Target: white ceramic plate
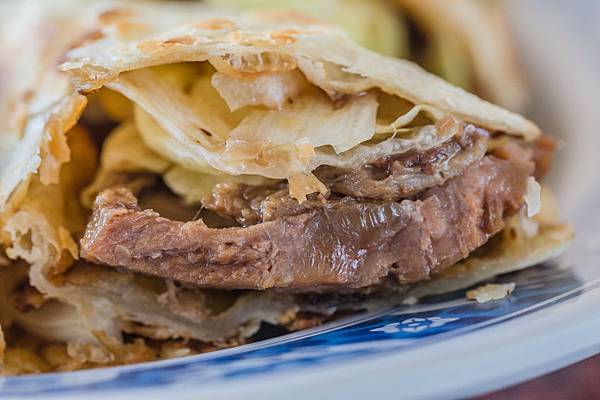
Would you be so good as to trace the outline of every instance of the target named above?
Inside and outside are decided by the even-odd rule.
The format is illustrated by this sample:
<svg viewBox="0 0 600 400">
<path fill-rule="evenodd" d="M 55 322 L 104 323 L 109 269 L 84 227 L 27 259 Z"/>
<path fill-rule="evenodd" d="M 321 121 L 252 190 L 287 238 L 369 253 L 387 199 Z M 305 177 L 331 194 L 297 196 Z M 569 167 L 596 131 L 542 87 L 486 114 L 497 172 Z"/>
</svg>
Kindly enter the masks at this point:
<svg viewBox="0 0 600 400">
<path fill-rule="evenodd" d="M 567 142 L 554 177 L 555 189 L 561 200 L 566 218 L 577 223 L 577 239 L 574 245 L 560 260 L 498 279 L 517 283 L 517 289 L 510 298 L 482 305 L 467 302 L 461 292 L 411 307 L 402 307 L 375 314 L 360 315 L 322 327 L 233 349 L 180 359 L 138 365 L 60 374 L 0 379 L 0 398 L 28 399 L 33 397 L 63 399 L 186 399 L 207 398 L 230 399 L 299 399 L 314 398 L 363 399 L 375 396 L 382 399 L 467 397 L 514 384 L 554 370 L 600 351 L 600 211 L 597 206 L 600 202 L 600 82 L 595 73 L 594 57 L 599 54 L 593 40 L 586 46 L 585 26 L 579 26 L 569 13 L 575 7 L 594 7 L 594 1 L 566 2 L 530 0 L 510 2 L 511 14 L 534 90 L 533 116 L 548 132 L 563 138 Z"/>
</svg>

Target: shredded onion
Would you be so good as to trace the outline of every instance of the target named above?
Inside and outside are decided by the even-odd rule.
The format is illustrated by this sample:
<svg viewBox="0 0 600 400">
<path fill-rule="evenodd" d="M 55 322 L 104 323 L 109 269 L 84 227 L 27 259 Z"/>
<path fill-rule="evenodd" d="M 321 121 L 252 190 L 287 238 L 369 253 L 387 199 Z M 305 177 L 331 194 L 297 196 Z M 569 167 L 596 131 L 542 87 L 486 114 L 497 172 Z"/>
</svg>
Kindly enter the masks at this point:
<svg viewBox="0 0 600 400">
<path fill-rule="evenodd" d="M 541 188 L 540 184 L 536 181 L 534 177 L 529 177 L 527 181 L 527 190 L 524 196 L 524 200 L 526 204 L 527 208 L 527 217 L 531 218 L 532 217 L 541 211 Z"/>
<path fill-rule="evenodd" d="M 194 68 L 192 81 L 188 75 L 189 69 L 163 67 L 142 69 L 122 74 L 118 82 L 111 83 L 108 87 L 121 93 L 135 102 L 135 123 L 142 139 L 148 147 L 168 161 L 190 170 L 210 174 L 223 173 L 231 175 L 257 175 L 274 179 L 289 179 L 294 176 L 307 176 L 320 165 L 344 166 L 362 164 L 375 157 L 407 151 L 428 149 L 448 139 L 454 131 L 441 122 L 446 115 L 435 108 L 425 105 L 413 106 L 409 103 L 372 90 L 351 97 L 339 107 L 325 93 L 309 85 L 297 71 L 273 72 L 268 69 L 242 77 L 247 81 L 225 75 L 227 71 L 214 73 L 212 69 Z M 314 178 L 294 179 L 305 183 L 296 185 L 290 183 L 290 191 L 300 200 L 310 193 L 302 190 L 322 191 L 323 187 Z M 385 116 L 377 125 L 378 99 L 380 94 L 385 104 Z M 277 105 L 282 109 L 267 109 L 263 105 Z M 242 109 L 231 113 L 230 107 L 234 108 L 244 105 Z M 292 96 L 296 89 L 301 90 L 297 96 Z M 241 90 L 244 94 L 234 99 Z"/>
<path fill-rule="evenodd" d="M 505 284 L 487 284 L 466 292 L 466 297 L 470 300 L 475 300 L 479 303 L 486 303 L 490 301 L 503 299 L 508 296 L 515 290 L 516 284 L 514 283 L 509 283 Z"/>
<path fill-rule="evenodd" d="M 252 79 L 245 79 L 234 77 L 218 72 L 212 76 L 211 82 L 220 95 L 225 101 L 232 112 L 246 106 L 258 106 L 263 105 L 272 109 L 281 109 L 287 100 L 297 95 L 300 91 L 307 83 L 301 74 L 297 71 L 291 71 L 287 72 L 283 72 L 258 75 Z"/>
</svg>

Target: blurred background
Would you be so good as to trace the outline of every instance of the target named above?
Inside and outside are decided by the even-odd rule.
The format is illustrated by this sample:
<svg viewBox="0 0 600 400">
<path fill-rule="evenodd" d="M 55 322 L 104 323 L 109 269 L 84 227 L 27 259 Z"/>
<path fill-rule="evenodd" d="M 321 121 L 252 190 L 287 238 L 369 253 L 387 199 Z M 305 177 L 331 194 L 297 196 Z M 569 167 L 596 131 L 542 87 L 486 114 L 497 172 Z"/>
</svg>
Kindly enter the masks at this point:
<svg viewBox="0 0 600 400">
<path fill-rule="evenodd" d="M 589 237 L 586 232 L 596 232 L 600 226 L 600 221 L 589 221 L 588 212 L 596 208 L 600 197 L 600 180 L 597 175 L 600 165 L 597 154 L 600 149 L 600 73 L 600 0 L 505 0 L 504 3 L 514 36 L 519 58 L 523 64 L 531 101 L 525 112 L 547 132 L 563 140 L 563 147 L 559 154 L 552 181 L 554 191 L 559 199 L 564 215 L 576 223 L 576 246 L 578 251 L 590 251 L 599 247 L 596 235 Z M 591 399 L 600 398 L 600 356 L 595 356 L 559 371 L 513 387 L 480 397 L 487 400 L 543 398 L 548 399 Z"/>
</svg>

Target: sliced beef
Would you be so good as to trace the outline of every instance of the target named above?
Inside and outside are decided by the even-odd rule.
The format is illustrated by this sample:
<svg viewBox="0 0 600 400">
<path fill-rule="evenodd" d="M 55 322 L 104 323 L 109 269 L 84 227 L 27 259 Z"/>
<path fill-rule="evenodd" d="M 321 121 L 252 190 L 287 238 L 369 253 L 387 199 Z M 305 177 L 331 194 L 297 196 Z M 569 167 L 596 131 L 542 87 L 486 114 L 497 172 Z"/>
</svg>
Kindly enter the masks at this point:
<svg viewBox="0 0 600 400">
<path fill-rule="evenodd" d="M 281 217 L 291 216 L 307 212 L 324 206 L 328 200 L 334 202 L 340 200 L 335 196 L 328 196 L 327 199 L 322 195 L 317 193 L 309 194 L 306 201 L 300 203 L 295 199 L 291 197 L 287 189 L 283 189 L 268 196 L 261 202 L 260 209 L 261 221 L 271 221 Z"/>
<path fill-rule="evenodd" d="M 327 166 L 322 166 L 315 171 L 316 176 L 327 185 L 332 193 L 327 199 L 320 195 L 309 195 L 308 200 L 300 204 L 288 194 L 287 186 L 281 185 L 271 187 L 253 186 L 237 183 L 224 183 L 216 185 L 212 192 L 202 199 L 202 206 L 221 215 L 233 218 L 241 225 L 245 226 L 272 220 L 282 216 L 296 215 L 322 206 L 325 201 L 338 198 L 342 195 L 368 199 L 385 200 L 397 200 L 412 197 L 425 190 L 443 183 L 449 179 L 460 174 L 469 166 L 479 161 L 485 155 L 489 134 L 485 131 L 468 124 L 459 134 L 439 146 L 424 152 L 412 151 L 380 158 L 360 167 L 352 169 Z"/>
<path fill-rule="evenodd" d="M 204 196 L 201 202 L 204 208 L 217 213 L 221 215 L 233 218 L 241 225 L 254 225 L 262 220 L 260 209 L 262 203 L 266 198 L 280 189 L 275 187 L 254 186 L 231 182 L 226 182 L 215 185 L 210 194 Z"/>
<path fill-rule="evenodd" d="M 202 221 L 180 222 L 163 218 L 153 211 L 140 209 L 134 196 L 127 189 L 113 189 L 105 191 L 97 198 L 92 219 L 81 242 L 81 256 L 90 261 L 170 279 L 192 286 L 227 289 L 254 289 L 279 288 L 300 291 L 323 291 L 365 287 L 378 284 L 391 278 L 400 284 L 424 280 L 452 265 L 483 244 L 504 226 L 504 218 L 516 212 L 522 205 L 528 176 L 533 172 L 533 163 L 504 161 L 493 156 L 487 156 L 465 170 L 463 174 L 423 193 L 418 200 L 390 201 L 360 201 L 350 198 L 332 200 L 304 212 L 245 227 L 216 229 L 207 227 Z"/>
<path fill-rule="evenodd" d="M 462 132 L 446 142 L 432 149 L 423 152 L 411 151 L 400 154 L 383 157 L 365 165 L 355 168 L 343 168 L 327 166 L 320 166 L 314 174 L 334 192 L 355 197 L 386 200 L 398 200 L 411 197 L 427 189 L 441 184 L 453 177 L 460 175 L 466 168 L 482 159 L 486 152 L 489 135 L 485 130 L 477 128 L 472 125 L 467 125 Z"/>
<path fill-rule="evenodd" d="M 290 196 L 286 185 L 281 190 L 277 187 L 250 186 L 244 184 L 227 182 L 216 185 L 210 193 L 202 199 L 202 206 L 206 209 L 234 219 L 242 226 L 246 226 L 275 219 L 282 216 L 296 215 L 324 205 L 326 200 L 321 194 L 310 194 L 305 202 L 300 203 Z"/>
</svg>

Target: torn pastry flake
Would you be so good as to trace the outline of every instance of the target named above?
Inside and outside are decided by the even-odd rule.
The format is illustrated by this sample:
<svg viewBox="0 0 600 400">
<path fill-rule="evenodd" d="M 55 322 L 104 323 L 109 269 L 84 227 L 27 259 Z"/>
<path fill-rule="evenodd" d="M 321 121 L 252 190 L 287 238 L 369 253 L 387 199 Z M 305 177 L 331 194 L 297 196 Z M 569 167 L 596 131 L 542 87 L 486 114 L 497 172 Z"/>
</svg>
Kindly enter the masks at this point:
<svg viewBox="0 0 600 400">
<path fill-rule="evenodd" d="M 503 299 L 509 296 L 515 289 L 516 285 L 515 283 L 509 283 L 505 284 L 487 284 L 466 292 L 467 299 L 471 300 L 475 300 L 479 303 L 486 303 L 490 301 Z"/>
</svg>

